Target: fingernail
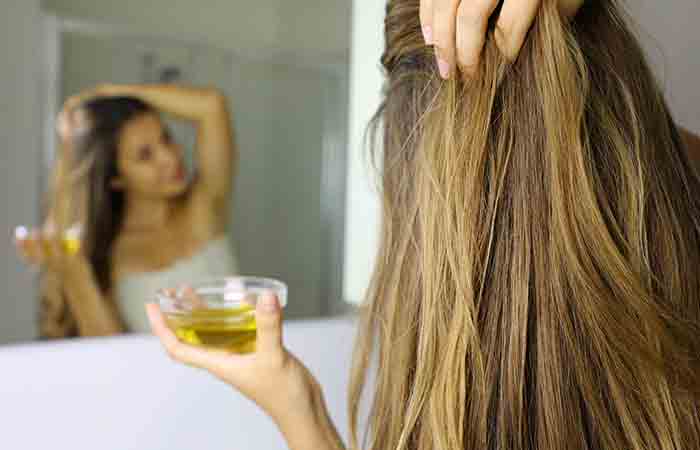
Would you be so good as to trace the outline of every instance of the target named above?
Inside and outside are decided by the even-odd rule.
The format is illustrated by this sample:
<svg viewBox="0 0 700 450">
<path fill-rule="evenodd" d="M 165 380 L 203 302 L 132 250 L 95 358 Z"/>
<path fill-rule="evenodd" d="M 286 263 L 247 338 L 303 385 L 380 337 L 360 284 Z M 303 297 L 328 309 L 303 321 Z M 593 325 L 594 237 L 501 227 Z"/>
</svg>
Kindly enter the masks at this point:
<svg viewBox="0 0 700 450">
<path fill-rule="evenodd" d="M 276 312 L 278 308 L 278 302 L 276 296 L 270 293 L 265 293 L 267 294 L 263 294 L 260 300 L 261 306 L 262 309 L 267 312 Z"/>
<path fill-rule="evenodd" d="M 432 45 L 433 41 L 432 40 L 432 29 L 430 26 L 427 26 L 423 27 L 423 32 L 424 38 L 426 45 Z"/>
<path fill-rule="evenodd" d="M 444 59 L 440 58 L 438 58 L 438 66 L 440 74 L 443 79 L 447 79 L 449 76 L 449 64 Z"/>
</svg>

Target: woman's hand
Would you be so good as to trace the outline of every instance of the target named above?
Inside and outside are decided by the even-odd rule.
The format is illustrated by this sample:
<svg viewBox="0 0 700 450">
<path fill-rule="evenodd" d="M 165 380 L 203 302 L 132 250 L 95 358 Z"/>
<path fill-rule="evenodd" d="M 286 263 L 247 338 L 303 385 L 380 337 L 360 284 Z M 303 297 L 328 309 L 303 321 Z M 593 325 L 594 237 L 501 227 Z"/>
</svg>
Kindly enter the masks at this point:
<svg viewBox="0 0 700 450">
<path fill-rule="evenodd" d="M 15 232 L 15 245 L 20 256 L 28 263 L 32 265 L 45 268 L 62 276 L 71 277 L 90 265 L 87 260 L 79 249 L 79 245 L 77 240 L 58 235 L 48 227 L 43 230 L 29 230 L 20 226 Z"/>
<path fill-rule="evenodd" d="M 313 427 L 322 415 L 323 404 L 321 390 L 316 380 L 301 362 L 284 348 L 282 336 L 282 315 L 277 298 L 271 294 L 263 296 L 256 308 L 257 334 L 256 350 L 252 354 L 235 354 L 219 350 L 206 349 L 181 343 L 167 325 L 158 305 L 154 304 L 147 305 L 147 312 L 154 334 L 159 337 L 168 354 L 174 359 L 188 365 L 204 369 L 235 388 L 262 408 L 277 424 L 285 435 L 296 432 L 296 427 Z"/>
<path fill-rule="evenodd" d="M 435 46 L 438 66 L 442 78 L 449 78 L 457 65 L 465 74 L 473 74 L 478 65 L 480 56 L 485 43 L 489 19 L 499 4 L 499 0 L 420 0 L 420 18 L 426 44 Z M 495 39 L 498 46 L 506 58 L 514 60 L 520 51 L 530 28 L 542 3 L 542 0 L 505 0 L 496 23 Z M 582 4 L 584 0 L 559 0 L 559 7 L 563 14 L 569 17 L 574 16 Z"/>
<path fill-rule="evenodd" d="M 102 84 L 83 91 L 66 99 L 57 118 L 57 131 L 61 140 L 65 143 L 77 135 L 87 130 L 89 126 L 88 118 L 85 113 L 80 107 L 84 103 L 93 99 L 104 97 L 127 95 L 126 91 L 118 85 L 110 84 Z"/>
<path fill-rule="evenodd" d="M 50 300 L 54 308 L 63 308 L 65 301 L 75 319 L 79 336 L 105 336 L 121 334 L 124 330 L 120 314 L 115 305 L 104 294 L 97 283 L 92 265 L 81 250 L 79 240 L 69 233 L 60 235 L 49 226 L 45 226 L 43 230 L 27 230 L 21 227 L 16 230 L 15 241 L 19 254 L 29 263 L 46 269 L 51 273 L 53 281 L 61 281 L 56 286 L 61 290 L 50 294 Z"/>
</svg>

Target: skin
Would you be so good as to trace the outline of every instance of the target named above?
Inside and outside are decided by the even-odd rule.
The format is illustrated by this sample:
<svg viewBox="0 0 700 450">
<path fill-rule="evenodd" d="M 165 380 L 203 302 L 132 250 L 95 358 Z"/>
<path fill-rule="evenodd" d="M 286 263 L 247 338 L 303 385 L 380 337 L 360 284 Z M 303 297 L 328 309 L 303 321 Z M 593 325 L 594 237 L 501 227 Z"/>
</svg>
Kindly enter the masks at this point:
<svg viewBox="0 0 700 450">
<path fill-rule="evenodd" d="M 67 100 L 57 122 L 63 152 L 70 152 L 71 137 L 87 126 L 79 105 L 92 98 L 108 96 L 130 96 L 139 98 L 157 109 L 193 123 L 197 130 L 196 158 L 199 175 L 191 186 L 186 181 L 181 148 L 171 139 L 158 114 L 145 114 L 132 119 L 121 132 L 118 149 L 118 176 L 111 181 L 111 188 L 125 192 L 126 204 L 123 227 L 116 240 L 111 257 L 113 285 L 124 276 L 162 269 L 196 252 L 206 243 L 224 233 L 229 212 L 236 152 L 230 114 L 224 96 L 216 90 L 191 88 L 169 85 L 103 85 Z M 29 263 L 45 267 L 59 274 L 65 287 L 65 296 L 74 314 L 81 336 L 100 336 L 117 334 L 126 330 L 110 296 L 99 291 L 91 267 L 83 253 L 69 254 L 51 230 L 51 224 L 45 224 L 43 228 L 30 231 L 28 236 L 15 240 L 18 252 Z"/>
<path fill-rule="evenodd" d="M 499 4 L 499 0 L 420 0 L 420 16 L 422 29 L 426 44 L 435 46 L 437 62 L 441 76 L 446 79 L 454 75 L 456 66 L 466 75 L 472 75 L 479 62 L 480 56 L 486 41 L 486 35 L 489 18 Z M 514 60 L 520 51 L 530 28 L 542 4 L 542 0 L 505 0 L 496 24 L 495 38 L 498 46 L 506 58 Z M 576 14 L 584 0 L 559 0 L 559 6 L 563 15 L 570 17 Z"/>
</svg>

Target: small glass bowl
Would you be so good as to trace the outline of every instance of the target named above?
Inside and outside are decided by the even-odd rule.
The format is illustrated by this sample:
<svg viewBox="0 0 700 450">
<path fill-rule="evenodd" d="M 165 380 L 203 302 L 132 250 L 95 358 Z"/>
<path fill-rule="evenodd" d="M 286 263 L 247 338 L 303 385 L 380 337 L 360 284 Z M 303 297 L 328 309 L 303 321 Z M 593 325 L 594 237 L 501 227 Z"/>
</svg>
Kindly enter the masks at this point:
<svg viewBox="0 0 700 450">
<path fill-rule="evenodd" d="M 168 325 L 182 342 L 192 345 L 221 349 L 237 353 L 248 353 L 254 351 L 257 331 L 255 312 L 257 302 L 263 294 L 269 292 L 276 295 L 282 308 L 287 304 L 287 286 L 282 282 L 274 279 L 255 277 L 229 277 L 194 284 L 188 287 L 164 289 L 158 290 L 156 297 Z"/>
</svg>

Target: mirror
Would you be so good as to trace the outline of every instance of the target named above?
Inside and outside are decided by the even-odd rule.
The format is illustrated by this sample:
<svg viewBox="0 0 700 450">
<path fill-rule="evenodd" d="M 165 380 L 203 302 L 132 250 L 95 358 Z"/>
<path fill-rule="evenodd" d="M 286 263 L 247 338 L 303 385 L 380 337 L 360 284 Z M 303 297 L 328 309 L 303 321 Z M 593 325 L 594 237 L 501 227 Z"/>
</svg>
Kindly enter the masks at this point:
<svg viewBox="0 0 700 450">
<path fill-rule="evenodd" d="M 192 2 L 118 2 L 75 0 L 46 0 L 41 3 L 35 53 L 37 69 L 43 74 L 37 94 L 43 132 L 38 146 L 37 193 L 48 192 L 61 145 L 55 122 L 66 99 L 100 84 L 167 85 L 200 88 L 213 87 L 226 98 L 238 152 L 226 214 L 226 249 L 235 260 L 236 274 L 272 277 L 284 281 L 290 288 L 285 316 L 290 319 L 322 317 L 341 313 L 345 309 L 342 299 L 342 276 L 345 199 L 350 1 L 316 2 L 309 1 L 219 2 L 204 9 Z M 197 127 L 191 122 L 158 110 L 163 125 L 183 151 L 183 160 L 191 184 L 199 182 Z M 37 328 L 4 333 L 16 316 L 37 317 L 39 307 L 41 274 L 33 274 L 31 302 L 0 309 L 0 344 L 37 338 L 41 331 Z M 194 245 L 191 252 L 168 251 L 161 268 L 131 271 L 122 278 L 146 277 L 178 267 L 187 269 L 187 262 L 209 248 L 206 242 Z M 36 216 L 16 217 L 17 226 L 37 227 L 44 218 L 41 201 L 36 203 Z M 124 280 L 116 275 L 112 276 L 118 290 Z M 171 239 L 169 245 L 180 246 L 179 239 Z"/>
</svg>

